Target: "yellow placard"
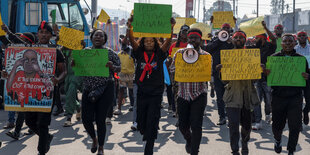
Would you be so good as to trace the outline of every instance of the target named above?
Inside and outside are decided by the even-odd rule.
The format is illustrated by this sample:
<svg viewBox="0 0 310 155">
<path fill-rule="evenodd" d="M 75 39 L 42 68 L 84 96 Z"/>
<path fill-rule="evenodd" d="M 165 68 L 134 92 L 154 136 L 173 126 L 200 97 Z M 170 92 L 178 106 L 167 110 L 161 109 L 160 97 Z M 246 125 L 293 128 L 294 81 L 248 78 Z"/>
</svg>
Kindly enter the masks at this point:
<svg viewBox="0 0 310 155">
<path fill-rule="evenodd" d="M 110 19 L 110 17 L 102 8 L 99 16 L 97 20 L 100 22 L 107 23 L 108 19 Z"/>
<path fill-rule="evenodd" d="M 241 23 L 240 26 L 240 30 L 244 31 L 246 33 L 247 37 L 250 37 L 265 33 L 265 30 L 263 26 L 262 25 L 262 21 L 264 20 L 264 16 L 261 16 L 259 17 L 246 22 Z"/>
<path fill-rule="evenodd" d="M 201 30 L 202 32 L 202 40 L 210 40 L 212 39 L 208 37 L 208 33 L 211 33 L 211 28 L 208 24 L 202 23 L 195 23 L 191 25 L 190 24 L 190 28 L 197 28 Z"/>
<path fill-rule="evenodd" d="M 221 50 L 221 62 L 222 66 L 221 73 L 222 80 L 242 80 L 257 79 L 261 79 L 261 75 L 262 71 L 261 67 L 260 50 L 261 49 L 234 49 L 230 50 Z"/>
<path fill-rule="evenodd" d="M 189 26 L 195 23 L 196 23 L 196 19 L 194 18 L 177 17 L 176 17 L 175 19 L 176 23 L 174 27 L 173 33 L 176 34 L 178 34 L 180 30 L 181 27 L 185 24 Z"/>
<path fill-rule="evenodd" d="M 216 28 L 221 28 L 221 26 L 225 23 L 231 24 L 230 25 L 231 27 L 235 27 L 235 23 L 233 17 L 233 12 L 231 11 L 215 11 L 217 12 L 213 12 L 213 28 L 218 29 Z"/>
<path fill-rule="evenodd" d="M 209 81 L 211 80 L 211 76 L 212 58 L 210 54 L 206 55 L 199 55 L 199 58 L 195 63 L 191 64 L 185 62 L 182 57 L 182 53 L 178 53 L 176 54 L 175 63 L 175 81 L 182 82 L 204 82 Z"/>
<path fill-rule="evenodd" d="M 168 55 L 173 58 L 176 52 L 180 49 L 181 49 L 183 48 L 174 47 L 173 49 L 172 47 L 171 55 Z"/>
<path fill-rule="evenodd" d="M 6 32 L 3 31 L 1 27 L 3 24 L 1 16 L 1 12 L 0 14 L 0 36 L 2 36 L 6 35 Z"/>
<path fill-rule="evenodd" d="M 59 41 L 56 43 L 59 45 L 61 45 L 67 48 L 75 50 L 79 50 L 83 49 L 83 46 L 81 45 L 81 41 L 84 40 L 84 32 L 80 31 L 75 29 L 69 28 L 62 26 L 59 33 Z"/>
</svg>

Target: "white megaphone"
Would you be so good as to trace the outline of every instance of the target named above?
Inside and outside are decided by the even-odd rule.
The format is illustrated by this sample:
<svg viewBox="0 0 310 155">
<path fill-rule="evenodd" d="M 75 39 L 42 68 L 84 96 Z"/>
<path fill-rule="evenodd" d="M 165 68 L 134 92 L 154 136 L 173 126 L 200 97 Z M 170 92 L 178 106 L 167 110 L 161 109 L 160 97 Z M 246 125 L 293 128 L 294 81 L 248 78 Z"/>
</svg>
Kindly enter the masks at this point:
<svg viewBox="0 0 310 155">
<path fill-rule="evenodd" d="M 219 40 L 223 42 L 227 41 L 229 38 L 230 37 L 228 32 L 224 30 L 223 30 L 219 32 L 218 35 Z"/>
<path fill-rule="evenodd" d="M 193 45 L 189 44 L 188 44 L 186 48 L 186 49 L 182 55 L 183 59 L 185 62 L 190 64 L 194 63 L 198 60 L 199 56 L 198 52 L 195 50 Z"/>
</svg>

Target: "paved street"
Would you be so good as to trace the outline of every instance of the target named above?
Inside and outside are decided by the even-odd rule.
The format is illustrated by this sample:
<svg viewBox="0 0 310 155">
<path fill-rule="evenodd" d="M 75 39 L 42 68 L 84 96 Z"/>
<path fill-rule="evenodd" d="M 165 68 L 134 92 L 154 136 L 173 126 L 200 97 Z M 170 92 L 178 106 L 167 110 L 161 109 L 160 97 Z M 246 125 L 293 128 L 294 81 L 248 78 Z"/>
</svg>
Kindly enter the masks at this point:
<svg viewBox="0 0 310 155">
<path fill-rule="evenodd" d="M 72 127 L 64 128 L 63 125 L 65 120 L 65 116 L 57 117 L 53 116 L 50 131 L 54 136 L 48 155 L 86 155 L 91 154 L 90 150 L 91 142 L 90 137 L 88 137 L 81 122 L 76 122 L 75 116 L 73 120 L 74 124 Z M 129 129 L 132 123 L 132 112 L 128 112 L 128 101 L 123 109 L 123 115 L 114 117 L 111 125 L 107 127 L 107 133 L 105 147 L 104 145 L 106 155 L 116 155 L 139 154 L 143 154 L 143 145 L 142 138 L 139 132 L 134 132 Z M 209 97 L 203 124 L 203 136 L 200 147 L 200 154 L 205 155 L 230 155 L 229 134 L 227 125 L 219 126 L 215 125 L 218 118 L 215 101 Z M 167 100 L 164 96 L 164 107 L 162 110 L 162 116 L 160 122 L 160 128 L 158 138 L 155 143 L 154 154 L 157 155 L 186 155 L 184 145 L 185 147 L 185 141 L 175 126 L 176 120 L 172 115 L 167 113 Z M 14 155 L 18 154 L 23 155 L 34 155 L 37 153 L 36 149 L 38 140 L 38 136 L 22 136 L 19 141 L 15 141 L 4 134 L 9 130 L 4 130 L 3 127 L 6 123 L 7 117 L 7 112 L 3 111 L 0 111 L 0 139 L 3 143 L 0 149 L 0 155 Z M 258 131 L 253 131 L 251 134 L 251 139 L 249 143 L 250 155 L 275 155 L 273 148 L 273 137 L 270 126 L 263 121 L 263 129 Z M 304 130 L 300 135 L 296 155 L 310 155 L 310 126 L 304 126 Z M 282 154 L 287 154 L 286 145 L 288 138 L 288 131 L 286 127 L 283 138 L 283 145 L 284 145 Z M 27 127 L 23 126 L 22 134 L 27 131 Z"/>
</svg>

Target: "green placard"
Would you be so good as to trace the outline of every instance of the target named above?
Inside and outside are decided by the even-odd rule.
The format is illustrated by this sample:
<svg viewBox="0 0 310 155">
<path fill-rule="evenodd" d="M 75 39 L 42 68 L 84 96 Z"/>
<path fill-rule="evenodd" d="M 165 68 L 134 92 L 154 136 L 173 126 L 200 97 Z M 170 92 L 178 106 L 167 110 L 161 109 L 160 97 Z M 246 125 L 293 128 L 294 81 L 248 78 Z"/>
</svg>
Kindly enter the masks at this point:
<svg viewBox="0 0 310 155">
<path fill-rule="evenodd" d="M 52 20 L 52 24 L 55 24 L 56 22 L 56 10 L 52 10 L 51 13 Z"/>
<path fill-rule="evenodd" d="M 166 33 L 170 34 L 171 32 L 171 24 L 170 20 L 172 16 L 172 5 L 154 4 L 139 3 L 135 3 L 134 6 L 134 19 L 132 24 L 134 33 L 135 32 L 152 33 Z"/>
<path fill-rule="evenodd" d="M 270 73 L 267 78 L 267 85 L 270 86 L 294 86 L 305 87 L 306 85 L 306 80 L 303 78 L 302 73 L 306 71 L 306 61 L 305 57 L 293 56 L 294 57 L 274 56 L 269 56 L 267 59 L 267 64 L 266 68 L 270 70 Z"/>
<path fill-rule="evenodd" d="M 73 68 L 74 71 L 76 76 L 95 76 L 108 77 L 109 75 L 109 70 L 106 66 L 106 65 L 108 61 L 108 50 L 106 49 L 93 49 L 89 50 L 74 50 L 72 53 L 75 65 Z"/>
</svg>

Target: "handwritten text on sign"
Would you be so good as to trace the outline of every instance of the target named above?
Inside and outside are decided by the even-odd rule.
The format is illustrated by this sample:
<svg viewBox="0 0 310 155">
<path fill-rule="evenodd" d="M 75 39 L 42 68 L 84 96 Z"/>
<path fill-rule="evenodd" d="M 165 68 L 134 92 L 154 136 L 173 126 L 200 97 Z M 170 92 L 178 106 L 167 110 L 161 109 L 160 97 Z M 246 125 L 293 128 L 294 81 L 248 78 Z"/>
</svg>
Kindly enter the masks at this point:
<svg viewBox="0 0 310 155">
<path fill-rule="evenodd" d="M 76 50 L 72 52 L 75 65 L 73 68 L 74 71 L 76 76 L 97 76 L 108 77 L 109 75 L 109 70 L 106 66 L 106 65 L 108 61 L 108 53 L 107 49 L 95 49 L 91 50 Z"/>
<path fill-rule="evenodd" d="M 192 64 L 189 64 L 184 61 L 181 53 L 177 53 L 175 63 L 175 81 L 182 82 L 203 82 L 210 81 L 211 79 L 211 69 L 212 63 L 211 65 L 212 59 L 210 54 L 206 55 L 199 55 L 199 57 L 198 61 Z"/>
<path fill-rule="evenodd" d="M 230 25 L 231 27 L 235 27 L 235 24 L 233 16 L 233 12 L 231 11 L 216 11 L 218 12 L 213 12 L 213 28 L 221 28 L 221 26 L 225 23 L 231 24 Z"/>
<path fill-rule="evenodd" d="M 58 40 L 57 44 L 61 45 L 70 49 L 79 50 L 79 49 L 83 49 L 83 46 L 81 45 L 81 41 L 84 40 L 84 32 L 70 28 L 65 28 L 67 27 L 62 26 L 59 33 L 59 42 Z"/>
<path fill-rule="evenodd" d="M 261 77 L 262 70 L 260 64 L 261 66 L 260 57 L 260 50 L 258 49 L 235 49 L 231 50 L 221 50 L 221 61 L 222 67 L 221 72 L 222 80 L 241 80 L 256 79 L 260 79 Z"/>
<path fill-rule="evenodd" d="M 267 78 L 267 85 L 270 86 L 299 86 L 303 87 L 306 86 L 306 82 L 304 78 L 302 77 L 302 73 L 306 71 L 306 59 L 303 57 L 287 57 L 271 56 L 267 58 L 267 67 L 270 71 L 270 73 Z"/>
</svg>

